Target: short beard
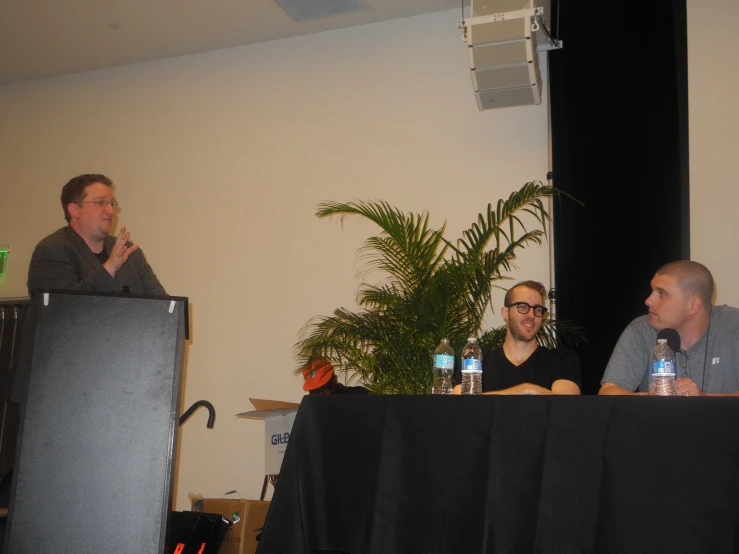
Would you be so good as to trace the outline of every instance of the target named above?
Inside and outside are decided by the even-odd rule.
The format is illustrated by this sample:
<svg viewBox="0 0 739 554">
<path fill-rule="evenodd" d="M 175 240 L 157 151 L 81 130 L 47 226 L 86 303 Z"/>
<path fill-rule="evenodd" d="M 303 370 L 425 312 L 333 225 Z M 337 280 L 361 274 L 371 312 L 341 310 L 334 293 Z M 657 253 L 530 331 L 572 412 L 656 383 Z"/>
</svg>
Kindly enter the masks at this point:
<svg viewBox="0 0 739 554">
<path fill-rule="evenodd" d="M 539 330 L 533 335 L 529 337 L 521 333 L 520 329 L 519 324 L 511 324 L 509 329 L 513 338 L 519 341 L 526 342 L 530 342 L 535 340 Z"/>
</svg>

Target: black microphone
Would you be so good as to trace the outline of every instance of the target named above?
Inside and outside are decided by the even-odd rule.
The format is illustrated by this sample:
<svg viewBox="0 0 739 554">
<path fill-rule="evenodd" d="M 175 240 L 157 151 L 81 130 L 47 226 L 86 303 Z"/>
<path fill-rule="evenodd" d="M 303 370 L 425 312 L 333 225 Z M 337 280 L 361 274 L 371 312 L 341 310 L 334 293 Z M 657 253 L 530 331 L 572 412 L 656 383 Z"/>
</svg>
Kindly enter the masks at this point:
<svg viewBox="0 0 739 554">
<path fill-rule="evenodd" d="M 681 340 L 679 334 L 675 329 L 670 328 L 666 328 L 659 331 L 657 336 L 657 340 L 662 339 L 666 339 L 668 345 L 673 352 L 679 352 L 681 344 Z"/>
</svg>

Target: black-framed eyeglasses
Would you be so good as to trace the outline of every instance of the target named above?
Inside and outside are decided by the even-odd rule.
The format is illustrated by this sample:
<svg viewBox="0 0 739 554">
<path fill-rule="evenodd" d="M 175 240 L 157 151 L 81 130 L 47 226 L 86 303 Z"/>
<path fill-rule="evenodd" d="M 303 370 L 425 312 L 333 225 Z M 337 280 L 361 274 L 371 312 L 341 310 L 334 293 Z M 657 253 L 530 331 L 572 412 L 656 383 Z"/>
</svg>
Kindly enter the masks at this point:
<svg viewBox="0 0 739 554">
<path fill-rule="evenodd" d="M 544 306 L 536 305 L 533 306 L 525 302 L 515 302 L 505 307 L 509 308 L 515 306 L 517 312 L 521 314 L 528 314 L 531 309 L 534 308 L 534 315 L 541 318 L 547 313 L 548 309 Z"/>
<path fill-rule="evenodd" d="M 117 209 L 119 207 L 119 203 L 115 200 L 91 200 L 89 201 L 79 201 L 78 204 L 89 203 L 95 204 L 101 208 L 106 208 L 109 204 L 113 209 Z"/>
</svg>

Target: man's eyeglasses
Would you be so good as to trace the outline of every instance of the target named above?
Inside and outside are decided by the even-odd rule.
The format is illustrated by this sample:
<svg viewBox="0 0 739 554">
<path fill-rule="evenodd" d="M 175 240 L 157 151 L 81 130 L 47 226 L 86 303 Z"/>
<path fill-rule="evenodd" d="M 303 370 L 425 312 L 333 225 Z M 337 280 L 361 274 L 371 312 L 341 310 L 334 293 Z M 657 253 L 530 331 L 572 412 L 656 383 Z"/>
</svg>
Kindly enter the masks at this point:
<svg viewBox="0 0 739 554">
<path fill-rule="evenodd" d="M 534 315 L 541 318 L 547 313 L 548 309 L 544 306 L 536 305 L 533 306 L 525 302 L 515 302 L 505 307 L 509 308 L 515 306 L 518 313 L 523 314 L 528 314 L 531 309 L 534 308 Z"/>
<path fill-rule="evenodd" d="M 91 203 L 96 205 L 101 208 L 105 208 L 110 205 L 113 209 L 117 209 L 119 207 L 119 203 L 115 200 L 93 200 L 89 201 L 78 201 L 79 204 L 87 203 Z"/>
</svg>

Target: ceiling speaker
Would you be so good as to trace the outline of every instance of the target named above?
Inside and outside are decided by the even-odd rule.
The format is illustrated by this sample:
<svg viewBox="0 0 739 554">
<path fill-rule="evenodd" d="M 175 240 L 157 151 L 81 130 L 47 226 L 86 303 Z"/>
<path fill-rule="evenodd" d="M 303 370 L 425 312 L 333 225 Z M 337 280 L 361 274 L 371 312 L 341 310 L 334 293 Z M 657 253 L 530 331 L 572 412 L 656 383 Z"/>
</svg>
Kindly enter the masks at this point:
<svg viewBox="0 0 739 554">
<path fill-rule="evenodd" d="M 473 16 L 458 23 L 464 31 L 463 41 L 467 44 L 473 89 L 479 110 L 516 106 L 540 104 L 542 84 L 539 63 L 539 52 L 561 47 L 561 41 L 553 41 L 546 26 L 545 11 L 549 6 L 542 0 L 471 0 L 470 10 Z"/>
</svg>

